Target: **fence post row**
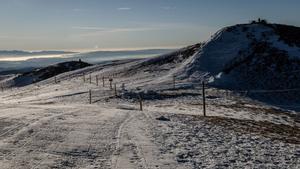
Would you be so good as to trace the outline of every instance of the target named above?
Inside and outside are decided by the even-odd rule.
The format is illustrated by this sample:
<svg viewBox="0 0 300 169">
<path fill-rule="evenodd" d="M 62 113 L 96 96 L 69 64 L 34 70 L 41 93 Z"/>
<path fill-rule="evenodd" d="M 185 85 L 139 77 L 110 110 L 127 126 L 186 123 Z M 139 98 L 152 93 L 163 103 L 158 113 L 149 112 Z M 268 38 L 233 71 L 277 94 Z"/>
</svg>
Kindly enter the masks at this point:
<svg viewBox="0 0 300 169">
<path fill-rule="evenodd" d="M 206 117 L 206 109 L 205 96 L 205 84 L 203 80 L 202 85 L 202 89 L 203 103 L 203 116 Z"/>
</svg>

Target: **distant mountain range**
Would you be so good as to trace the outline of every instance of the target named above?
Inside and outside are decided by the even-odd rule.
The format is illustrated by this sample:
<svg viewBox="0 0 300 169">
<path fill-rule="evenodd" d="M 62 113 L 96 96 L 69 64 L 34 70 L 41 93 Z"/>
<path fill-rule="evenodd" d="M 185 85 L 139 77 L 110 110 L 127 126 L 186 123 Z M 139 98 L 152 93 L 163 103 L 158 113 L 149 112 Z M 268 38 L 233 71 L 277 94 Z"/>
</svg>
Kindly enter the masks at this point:
<svg viewBox="0 0 300 169">
<path fill-rule="evenodd" d="M 149 54 L 153 54 L 169 52 L 175 50 L 173 49 L 148 49 L 144 50 L 133 50 L 111 51 L 95 51 L 91 52 L 81 53 L 81 55 L 92 56 L 98 55 L 105 56 L 109 56 L 114 55 L 112 56 L 123 55 L 134 55 Z M 0 50 L 0 56 L 25 56 L 44 55 L 50 55 L 69 54 L 74 54 L 77 52 L 65 51 L 32 51 L 34 52 L 19 50 Z"/>
<path fill-rule="evenodd" d="M 167 53 L 172 51 L 175 49 L 147 49 L 145 50 L 130 50 L 114 51 L 97 51 L 93 52 L 83 53 L 81 54 L 84 54 L 88 56 L 92 56 L 96 55 L 103 56 L 107 56 L 128 55 L 141 55 L 148 54 L 146 55 L 161 53 Z"/>
<path fill-rule="evenodd" d="M 174 49 L 148 49 L 146 50 L 141 50 L 125 51 L 127 50 L 121 51 L 98 51 L 83 53 L 74 54 L 73 59 L 83 59 L 89 62 L 96 63 L 100 61 L 109 59 L 109 58 L 113 59 L 136 58 L 140 58 L 144 56 L 148 57 L 149 56 L 154 55 L 154 56 L 162 54 L 165 54 L 174 51 Z"/>
<path fill-rule="evenodd" d="M 32 52 L 17 50 L 8 51 L 6 50 L 0 50 L 0 58 L 7 58 L 22 57 L 27 58 L 29 55 L 30 59 L 20 61 L 16 61 L 12 59 L 12 61 L 6 60 L 0 61 L 0 74 L 17 73 L 21 73 L 25 70 L 31 70 L 34 68 L 46 67 L 52 64 L 56 64 L 62 62 L 72 61 L 80 59 L 87 62 L 95 64 L 103 61 L 114 60 L 127 59 L 125 58 L 134 59 L 141 58 L 159 55 L 167 53 L 175 50 L 173 49 L 146 49 L 148 50 L 118 51 L 95 51 L 91 52 L 79 53 L 64 51 L 46 51 Z M 50 57 L 50 55 L 63 55 L 60 57 Z M 40 58 L 41 54 L 45 56 L 49 55 L 49 57 L 44 57 Z M 65 54 L 70 54 L 67 56 L 63 56 Z M 38 56 L 35 58 L 30 56 Z"/>
<path fill-rule="evenodd" d="M 0 56 L 25 56 L 42 55 L 50 55 L 67 54 L 71 54 L 75 52 L 63 51 L 36 51 L 32 52 L 19 50 L 0 50 Z"/>
</svg>

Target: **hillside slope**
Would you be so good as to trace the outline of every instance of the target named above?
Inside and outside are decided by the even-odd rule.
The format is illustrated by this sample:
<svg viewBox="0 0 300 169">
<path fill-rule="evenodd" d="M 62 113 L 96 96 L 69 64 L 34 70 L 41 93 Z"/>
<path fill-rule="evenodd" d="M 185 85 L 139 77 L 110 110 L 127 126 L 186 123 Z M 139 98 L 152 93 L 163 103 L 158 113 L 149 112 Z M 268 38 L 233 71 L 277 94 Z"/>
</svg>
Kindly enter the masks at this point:
<svg viewBox="0 0 300 169">
<path fill-rule="evenodd" d="M 186 79 L 190 81 L 200 82 L 204 79 L 209 80 L 211 85 L 233 90 L 282 90 L 300 88 L 300 47 L 299 42 L 300 32 L 300 28 L 292 26 L 274 24 L 255 23 L 251 24 L 240 24 L 222 29 L 215 34 L 206 42 L 187 47 L 171 53 L 157 57 L 141 60 L 137 62 L 131 63 L 123 67 L 114 68 L 115 73 L 124 76 L 131 76 L 138 73 L 144 73 L 144 77 L 149 73 L 156 72 L 157 76 L 152 83 L 163 83 L 170 80 L 173 75 L 181 79 Z"/>
<path fill-rule="evenodd" d="M 39 82 L 55 76 L 62 73 L 71 71 L 83 68 L 89 66 L 91 66 L 91 64 L 79 61 L 71 61 L 69 62 L 65 62 L 49 66 L 44 68 L 38 69 L 14 76 L 9 79 L 5 79 L 2 83 L 3 86 L 8 87 L 20 87 L 32 84 L 33 83 Z"/>
<path fill-rule="evenodd" d="M 209 72 L 212 76 L 216 76 L 221 72 L 228 74 L 234 69 L 249 60 L 249 55 L 257 55 L 261 58 L 273 61 L 275 65 L 269 64 L 260 66 L 267 67 L 271 66 L 279 67 L 290 62 L 297 64 L 300 58 L 300 52 L 299 43 L 296 37 L 300 35 L 300 28 L 290 26 L 286 26 L 274 24 L 259 24 L 249 24 L 237 25 L 225 28 L 216 33 L 212 38 L 205 43 L 191 62 L 186 65 L 184 73 L 189 76 L 200 71 Z M 282 33 L 282 29 L 286 29 L 286 32 L 293 31 L 295 32 L 291 35 L 286 35 Z M 281 64 L 275 63 L 283 60 L 287 61 Z M 298 68 L 296 64 L 293 68 L 294 69 Z M 264 62 L 260 63 L 264 65 Z"/>
<path fill-rule="evenodd" d="M 90 168 L 113 169 L 144 168 L 172 168 L 183 169 L 206 168 L 261 168 L 300 168 L 299 160 L 300 140 L 300 121 L 299 112 L 291 111 L 244 97 L 232 91 L 218 88 L 211 86 L 219 80 L 226 79 L 225 75 L 233 77 L 232 85 L 243 82 L 248 76 L 243 77 L 241 72 L 252 69 L 260 65 L 262 70 L 269 68 L 268 64 L 263 63 L 274 62 L 272 51 L 282 60 L 277 62 L 284 65 L 288 64 L 290 54 L 285 54 L 272 47 L 265 47 L 252 55 L 246 55 L 247 51 L 254 52 L 261 48 L 259 43 L 250 48 L 245 45 L 251 42 L 227 30 L 233 28 L 226 28 L 207 42 L 187 47 L 171 53 L 153 58 L 109 61 L 80 69 L 59 74 L 62 67 L 71 68 L 69 64 L 63 63 L 58 70 L 56 66 L 34 71 L 24 75 L 30 79 L 35 78 L 42 81 L 31 85 L 3 90 L 0 96 L 0 163 L 1 169 L 48 168 Z M 203 98 L 201 82 L 205 76 L 211 80 L 211 85 L 206 87 L 206 118 L 203 113 Z M 231 38 L 236 36 L 236 40 L 242 39 L 246 44 L 241 44 L 235 41 L 228 42 Z M 248 78 L 264 79 L 265 77 L 252 73 Z M 247 25 L 256 30 L 264 25 Z M 219 41 L 225 34 L 229 35 L 226 41 Z M 240 52 L 244 57 L 239 56 L 239 51 L 243 45 L 245 51 Z M 229 83 L 219 81 L 219 85 L 223 87 Z M 253 59 L 259 62 L 248 67 Z M 222 45 L 227 45 L 232 47 L 226 51 Z M 229 54 L 237 50 L 237 56 Z M 258 80 L 252 82 L 259 85 Z M 239 76 L 241 81 L 235 81 Z M 283 66 L 285 70 L 290 66 Z M 248 86 L 255 87 L 254 83 Z M 239 48 L 233 47 L 240 44 Z M 54 77 L 43 80 L 50 76 Z M 237 30 L 242 26 L 238 25 Z M 212 57 L 217 56 L 223 59 Z"/>
<path fill-rule="evenodd" d="M 171 83 L 174 76 L 187 84 L 197 84 L 204 80 L 208 81 L 210 86 L 236 91 L 263 101 L 271 101 L 273 98 L 277 103 L 290 104 L 299 104 L 300 88 L 300 46 L 299 42 L 300 36 L 300 28 L 286 25 L 261 23 L 241 24 L 224 28 L 219 31 L 205 42 L 190 46 L 168 54 L 152 58 L 132 62 L 124 66 L 114 67 L 108 70 L 109 73 L 102 72 L 105 75 L 116 74 L 123 77 L 127 77 L 138 76 L 137 81 L 144 78 L 148 78 L 148 86 L 143 85 L 143 88 L 154 90 L 163 85 Z"/>
<path fill-rule="evenodd" d="M 168 88 L 174 77 L 179 81 L 178 87 L 191 87 L 197 85 L 204 80 L 208 81 L 210 86 L 225 89 L 229 89 L 253 97 L 257 98 L 262 101 L 274 99 L 277 103 L 292 104 L 299 104 L 300 86 L 300 47 L 299 49 L 300 28 L 292 26 L 275 24 L 257 23 L 241 24 L 224 28 L 219 31 L 215 34 L 210 39 L 203 43 L 196 44 L 170 53 L 155 57 L 148 58 L 129 61 L 121 65 L 117 64 L 108 66 L 103 70 L 101 64 L 91 69 L 99 71 L 99 76 L 123 78 L 126 84 L 139 87 L 145 90 L 155 90 L 164 88 Z M 18 77 L 16 86 L 29 78 Z M 32 76 L 26 84 L 34 82 Z M 41 78 L 39 81 L 46 78 Z"/>
</svg>

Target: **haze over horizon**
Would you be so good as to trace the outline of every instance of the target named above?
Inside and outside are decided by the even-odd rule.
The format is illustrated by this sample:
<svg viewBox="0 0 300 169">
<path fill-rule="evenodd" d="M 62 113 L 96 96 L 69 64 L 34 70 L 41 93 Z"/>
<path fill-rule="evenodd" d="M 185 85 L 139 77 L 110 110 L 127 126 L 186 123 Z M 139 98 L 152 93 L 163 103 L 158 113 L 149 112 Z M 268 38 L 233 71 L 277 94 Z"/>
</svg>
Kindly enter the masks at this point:
<svg viewBox="0 0 300 169">
<path fill-rule="evenodd" d="M 207 40 L 212 34 L 223 27 L 241 23 L 246 23 L 253 19 L 262 18 L 266 19 L 271 22 L 287 24 L 298 26 L 300 25 L 298 9 L 300 2 L 296 0 L 287 0 L 283 4 L 281 0 L 266 0 L 262 1 L 256 0 L 251 1 L 237 0 L 228 0 L 226 3 L 218 0 L 191 0 L 187 1 L 175 0 L 153 0 L 151 1 L 141 0 L 52 0 L 1 0 L 0 13 L 1 30 L 0 33 L 0 50 L 24 50 L 28 51 L 51 50 L 80 51 L 98 50 L 135 49 L 168 48 L 176 48 L 185 46 Z"/>
<path fill-rule="evenodd" d="M 146 169 L 185 169 L 208 168 L 212 169 L 253 168 L 300 169 L 300 0 L 91 0 L 0 0 L 0 169 Z"/>
</svg>

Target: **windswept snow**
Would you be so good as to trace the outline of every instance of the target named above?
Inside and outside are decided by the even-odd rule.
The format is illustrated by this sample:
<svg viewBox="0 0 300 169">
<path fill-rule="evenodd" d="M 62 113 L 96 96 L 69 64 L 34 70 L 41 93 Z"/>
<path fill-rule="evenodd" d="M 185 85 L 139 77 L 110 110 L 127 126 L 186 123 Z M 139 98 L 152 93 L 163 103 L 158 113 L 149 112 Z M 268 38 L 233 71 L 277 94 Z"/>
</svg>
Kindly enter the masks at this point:
<svg viewBox="0 0 300 169">
<path fill-rule="evenodd" d="M 213 35 L 211 39 L 204 43 L 203 47 L 199 51 L 197 56 L 195 57 L 187 64 L 183 73 L 185 73 L 189 76 L 198 72 L 207 72 L 214 76 L 223 71 L 226 65 L 231 61 L 236 58 L 242 57 L 240 52 L 244 51 L 243 55 L 251 54 L 251 44 L 256 43 L 263 42 L 270 43 L 271 46 L 283 51 L 286 51 L 291 58 L 299 58 L 300 54 L 299 47 L 295 46 L 291 46 L 282 41 L 279 36 L 272 27 L 274 25 L 254 24 L 246 24 L 244 25 L 238 25 L 230 27 L 227 27 L 221 30 L 214 35 Z"/>
<path fill-rule="evenodd" d="M 202 116 L 202 87 L 199 83 L 202 79 L 185 78 L 188 72 L 201 65 L 195 73 L 201 77 L 210 76 L 204 70 L 219 73 L 221 61 L 227 61 L 227 57 L 222 57 L 216 65 L 208 65 L 217 61 L 213 56 L 230 56 L 238 50 L 234 49 L 224 50 L 237 44 L 246 48 L 248 43 L 243 37 L 230 38 L 233 34 L 234 30 L 224 37 L 222 31 L 205 44 L 197 44 L 166 55 L 147 59 L 114 61 L 108 62 L 61 74 L 56 76 L 58 83 L 55 83 L 55 76 L 37 83 L 22 87 L 9 88 L 0 93 L 0 165 L 2 169 L 57 168 L 68 168 L 135 169 L 146 168 L 157 169 L 220 168 L 293 168 L 298 169 L 300 165 L 300 125 L 299 112 L 285 109 L 249 98 L 242 93 L 206 86 L 207 117 Z M 225 47 L 220 46 L 224 40 L 231 40 L 232 44 Z M 139 95 L 143 100 L 143 111 L 139 111 Z M 213 58 L 202 63 L 201 57 L 208 55 Z M 116 94 L 114 89 L 110 89 L 109 78 L 113 79 L 112 88 L 116 83 Z M 92 104 L 89 104 L 89 90 L 92 91 Z M 226 52 L 211 51 L 216 47 Z M 105 87 L 102 86 L 102 77 L 105 77 Z M 175 90 L 173 84 L 175 74 Z M 97 86 L 96 75 L 99 81 Z M 158 118 L 163 116 L 166 120 Z M 241 41 L 240 45 L 235 41 Z"/>
</svg>

